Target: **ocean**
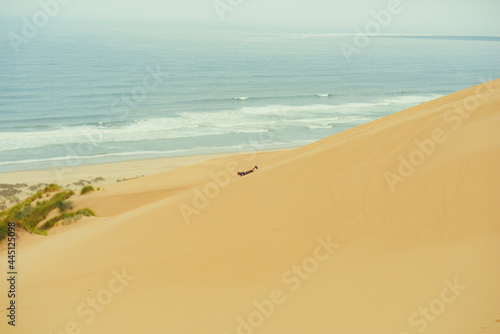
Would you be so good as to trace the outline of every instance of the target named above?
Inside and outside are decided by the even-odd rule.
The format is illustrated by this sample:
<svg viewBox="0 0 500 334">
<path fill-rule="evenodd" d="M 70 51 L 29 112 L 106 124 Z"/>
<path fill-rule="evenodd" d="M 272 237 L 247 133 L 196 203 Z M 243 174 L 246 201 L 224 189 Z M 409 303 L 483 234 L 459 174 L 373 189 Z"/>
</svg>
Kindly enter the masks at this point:
<svg viewBox="0 0 500 334">
<path fill-rule="evenodd" d="M 3 18 L 0 29 L 0 172 L 83 165 L 136 159 L 298 147 L 396 112 L 500 76 L 500 39 L 475 37 L 390 36 L 370 38 L 369 45 L 361 47 L 347 60 L 340 45 L 355 45 L 353 36 L 329 34 L 263 31 L 252 32 L 210 27 L 185 29 L 179 26 L 147 24 L 136 26 L 95 22 L 90 25 L 65 22 L 51 23 L 15 52 L 7 37 L 9 32 L 20 33 L 23 22 L 18 18 Z"/>
</svg>

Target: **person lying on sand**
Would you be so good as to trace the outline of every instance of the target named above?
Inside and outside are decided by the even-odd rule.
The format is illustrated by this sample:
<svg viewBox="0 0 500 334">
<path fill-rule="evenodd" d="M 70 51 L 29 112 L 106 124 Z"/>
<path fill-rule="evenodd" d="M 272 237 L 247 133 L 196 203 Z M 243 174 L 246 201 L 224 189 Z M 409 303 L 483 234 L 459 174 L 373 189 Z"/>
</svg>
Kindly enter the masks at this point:
<svg viewBox="0 0 500 334">
<path fill-rule="evenodd" d="M 237 173 L 239 177 L 247 175 L 254 172 L 254 171 L 259 168 L 256 166 L 254 168 L 245 172 L 239 172 Z"/>
</svg>

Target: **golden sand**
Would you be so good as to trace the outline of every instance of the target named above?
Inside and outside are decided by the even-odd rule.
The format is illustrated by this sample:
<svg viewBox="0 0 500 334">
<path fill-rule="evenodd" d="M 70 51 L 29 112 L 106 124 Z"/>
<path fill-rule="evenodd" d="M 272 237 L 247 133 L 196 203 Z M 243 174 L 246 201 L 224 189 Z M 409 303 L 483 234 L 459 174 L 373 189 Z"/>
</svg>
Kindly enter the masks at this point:
<svg viewBox="0 0 500 334">
<path fill-rule="evenodd" d="M 51 231 L 49 237 L 27 236 L 19 239 L 18 260 L 19 273 L 16 328 L 7 327 L 6 310 L 1 311 L 0 333 L 80 333 L 291 334 L 498 334 L 500 329 L 500 79 L 405 110 L 295 150 L 222 157 L 138 179 L 107 185 L 103 191 L 75 197 L 76 207 L 92 207 L 99 216 Z M 257 164 L 260 170 L 240 179 L 235 171 L 249 169 Z M 2 278 L 1 299 L 6 300 L 7 283 Z M 5 250 L 0 256 L 0 263 L 7 264 Z"/>
</svg>

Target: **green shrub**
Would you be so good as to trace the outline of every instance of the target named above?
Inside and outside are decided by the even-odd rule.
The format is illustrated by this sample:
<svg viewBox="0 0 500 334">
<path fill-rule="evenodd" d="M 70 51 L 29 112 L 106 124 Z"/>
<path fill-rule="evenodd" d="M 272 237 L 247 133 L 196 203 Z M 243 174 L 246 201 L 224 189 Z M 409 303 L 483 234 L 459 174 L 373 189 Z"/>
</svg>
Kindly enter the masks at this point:
<svg viewBox="0 0 500 334">
<path fill-rule="evenodd" d="M 63 202 L 70 198 L 75 193 L 72 191 L 64 191 L 54 195 L 50 200 L 43 201 L 32 210 L 25 218 L 21 220 L 25 228 L 31 227 L 32 228 L 36 227 L 41 221 L 45 220 L 49 213 L 55 209 L 60 208 L 63 204 Z"/>
<path fill-rule="evenodd" d="M 34 234 L 47 236 L 47 232 L 43 230 L 41 230 L 35 227 L 30 227 L 26 229 L 29 231 L 29 232 Z"/>
<path fill-rule="evenodd" d="M 31 204 L 46 192 L 50 192 L 59 187 L 56 185 L 50 185 L 45 189 L 37 192 L 37 193 L 18 204 L 5 211 L 0 212 L 0 226 L 6 227 L 9 222 L 16 221 L 19 226 L 33 233 L 42 234 L 46 234 L 46 232 L 37 229 L 37 225 L 46 218 L 51 211 L 64 206 L 64 202 L 74 195 L 74 191 L 64 191 L 57 193 L 50 199 L 38 202 L 35 206 Z M 0 240 L 5 237 L 0 232 Z"/>
<path fill-rule="evenodd" d="M 43 232 L 51 228 L 57 223 L 62 220 L 69 221 L 75 221 L 81 218 L 81 216 L 96 216 L 94 212 L 91 209 L 85 208 L 72 213 L 63 213 L 60 215 L 49 220 L 43 224 L 40 228 Z"/>
<path fill-rule="evenodd" d="M 72 190 L 61 191 L 59 186 L 55 184 L 50 184 L 43 189 L 38 191 L 34 194 L 23 201 L 4 211 L 0 211 L 0 241 L 8 236 L 8 230 L 7 223 L 15 221 L 19 228 L 23 228 L 33 233 L 43 235 L 47 235 L 47 229 L 51 228 L 58 222 L 63 219 L 67 221 L 72 221 L 77 220 L 83 216 L 95 216 L 94 212 L 87 208 L 74 212 L 70 213 L 66 212 L 73 209 L 73 202 L 68 200 L 75 194 Z M 37 228 L 38 224 L 46 219 L 49 213 L 58 208 L 61 212 L 60 215 L 51 219 L 45 223 L 41 228 Z M 48 199 L 37 201 L 37 199 L 42 199 L 44 195 L 53 192 L 58 192 Z M 91 186 L 88 191 L 94 191 Z M 36 201 L 36 206 L 32 204 Z"/>
<path fill-rule="evenodd" d="M 44 188 L 43 193 L 52 192 L 60 191 L 61 189 L 61 187 L 56 184 L 50 184 Z"/>
<path fill-rule="evenodd" d="M 83 209 L 76 212 L 79 213 L 83 215 L 88 217 L 91 216 L 96 216 L 95 212 L 93 210 L 87 208 Z"/>
<path fill-rule="evenodd" d="M 16 220 L 20 220 L 24 219 L 33 212 L 33 208 L 30 203 L 26 204 L 25 205 L 22 209 L 22 210 L 16 212 L 15 219 Z"/>
<path fill-rule="evenodd" d="M 61 213 L 71 210 L 74 208 L 73 203 L 72 201 L 68 200 L 64 201 L 62 201 L 58 202 L 58 206 Z"/>
<path fill-rule="evenodd" d="M 90 185 L 88 186 L 86 186 L 82 188 L 80 194 L 83 195 L 90 192 L 95 191 L 94 187 Z"/>
</svg>

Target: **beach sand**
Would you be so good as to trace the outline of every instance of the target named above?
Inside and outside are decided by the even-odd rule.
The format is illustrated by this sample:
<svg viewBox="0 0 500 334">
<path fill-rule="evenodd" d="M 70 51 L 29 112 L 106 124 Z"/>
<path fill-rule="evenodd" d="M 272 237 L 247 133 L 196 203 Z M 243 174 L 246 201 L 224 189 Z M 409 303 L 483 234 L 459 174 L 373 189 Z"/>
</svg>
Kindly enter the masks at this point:
<svg viewBox="0 0 500 334">
<path fill-rule="evenodd" d="M 74 166 L 64 164 L 50 168 L 12 172 L 0 173 L 0 206 L 4 200 L 7 208 L 12 206 L 17 203 L 13 198 L 21 201 L 30 196 L 37 190 L 42 189 L 47 185 L 53 183 L 60 185 L 65 189 L 74 190 L 77 194 L 84 185 L 91 185 L 95 188 L 104 188 L 111 184 L 140 178 L 200 163 L 211 160 L 243 154 L 242 153 L 221 153 L 186 156 L 173 157 L 127 161 L 101 164 Z M 3 185 L 14 186 L 18 192 L 14 197 L 10 196 L 2 196 Z M 283 152 L 290 149 L 285 149 L 281 151 L 254 151 L 245 153 L 249 155 L 259 154 L 262 158 L 265 154 L 272 152 Z"/>
<path fill-rule="evenodd" d="M 294 150 L 218 157 L 159 173 L 185 163 L 150 166 L 148 162 L 136 162 L 127 172 L 147 176 L 104 186 L 104 190 L 73 198 L 76 208 L 91 207 L 99 215 L 50 230 L 48 237 L 22 236 L 18 242 L 18 316 L 15 329 L 7 325 L 7 310 L 1 309 L 0 333 L 223 333 L 407 334 L 418 333 L 489 334 L 500 333 L 500 147 L 500 79 L 411 108 Z M 86 176 L 117 177 L 112 169 L 88 165 Z M 248 169 L 258 164 L 256 173 L 240 178 L 235 171 Z M 7 284 L 4 278 L 0 287 L 2 305 L 6 305 Z M 34 172 L 32 182 L 47 182 Z M 3 249 L 0 260 L 6 267 L 7 257 Z"/>
<path fill-rule="evenodd" d="M 103 178 L 104 180 L 93 183 L 98 184 L 105 185 L 119 181 L 143 177 L 168 171 L 218 158 L 229 157 L 241 154 L 242 153 L 223 153 L 185 156 L 126 161 L 91 165 L 72 166 L 68 164 L 51 168 L 13 172 L 0 173 L 0 183 L 7 183 L 11 184 L 22 183 L 29 185 L 35 185 L 41 183 L 47 184 L 54 183 L 66 186 L 74 187 L 74 183 L 82 180 L 91 181 L 97 178 Z M 257 152 L 260 153 L 265 153 L 273 151 Z"/>
</svg>

